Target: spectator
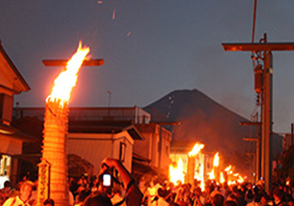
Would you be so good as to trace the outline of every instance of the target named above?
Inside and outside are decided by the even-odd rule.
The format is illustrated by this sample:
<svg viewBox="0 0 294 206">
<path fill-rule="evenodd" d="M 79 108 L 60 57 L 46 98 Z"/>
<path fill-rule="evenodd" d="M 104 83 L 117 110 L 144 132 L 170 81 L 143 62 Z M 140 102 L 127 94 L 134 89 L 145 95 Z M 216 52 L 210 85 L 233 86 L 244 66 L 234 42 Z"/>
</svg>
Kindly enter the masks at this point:
<svg viewBox="0 0 294 206">
<path fill-rule="evenodd" d="M 286 205 L 286 204 L 283 199 L 283 193 L 278 187 L 274 189 L 273 192 L 273 199 L 274 197 L 273 204 L 275 206 L 282 206 Z"/>
<path fill-rule="evenodd" d="M 223 206 L 224 200 L 224 196 L 221 194 L 215 194 L 212 199 L 212 205 L 215 206 Z"/>
<path fill-rule="evenodd" d="M 0 190 L 0 205 L 2 205 L 8 198 L 11 194 L 12 193 L 11 189 L 11 185 L 10 181 L 5 181 L 4 184 L 4 188 Z"/>
<path fill-rule="evenodd" d="M 237 205 L 236 201 L 230 200 L 228 200 L 224 202 L 223 206 L 237 206 Z"/>
<path fill-rule="evenodd" d="M 143 196 L 138 186 L 135 181 L 131 175 L 121 162 L 119 160 L 110 158 L 105 158 L 102 163 L 103 166 L 100 172 L 100 175 L 104 174 L 107 170 L 113 168 L 117 170 L 122 180 L 123 184 L 126 189 L 125 202 L 127 206 L 140 206 L 142 201 Z M 89 196 L 85 201 L 85 202 L 84 206 L 112 206 L 110 199 L 107 195 L 108 194 L 103 193 L 103 188 L 99 187 L 99 192 L 98 194 L 93 196 Z"/>
<path fill-rule="evenodd" d="M 22 183 L 20 189 L 20 194 L 15 197 L 8 198 L 4 203 L 3 206 L 31 206 L 31 205 L 28 200 L 29 200 L 32 194 L 33 189 L 34 187 L 34 183 L 30 181 L 27 180 Z"/>
<path fill-rule="evenodd" d="M 43 204 L 45 206 L 54 206 L 54 200 L 52 199 L 46 199 Z"/>
</svg>

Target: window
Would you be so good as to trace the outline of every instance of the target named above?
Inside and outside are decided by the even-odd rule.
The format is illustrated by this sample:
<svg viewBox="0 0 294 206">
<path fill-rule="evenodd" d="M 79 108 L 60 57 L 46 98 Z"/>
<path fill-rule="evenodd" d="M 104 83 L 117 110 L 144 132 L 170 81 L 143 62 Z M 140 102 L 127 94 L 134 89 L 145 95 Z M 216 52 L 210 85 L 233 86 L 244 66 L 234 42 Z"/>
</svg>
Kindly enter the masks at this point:
<svg viewBox="0 0 294 206">
<path fill-rule="evenodd" d="M 125 150 L 127 145 L 125 144 L 127 143 L 121 142 L 120 143 L 119 160 L 122 162 L 126 161 L 125 160 Z"/>
</svg>

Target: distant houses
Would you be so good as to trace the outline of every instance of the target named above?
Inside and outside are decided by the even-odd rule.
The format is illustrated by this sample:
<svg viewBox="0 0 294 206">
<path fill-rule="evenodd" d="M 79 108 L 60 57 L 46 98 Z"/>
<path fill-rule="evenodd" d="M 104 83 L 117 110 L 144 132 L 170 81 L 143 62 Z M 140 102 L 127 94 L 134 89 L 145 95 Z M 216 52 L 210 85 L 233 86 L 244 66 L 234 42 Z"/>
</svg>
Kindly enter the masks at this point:
<svg viewBox="0 0 294 206">
<path fill-rule="evenodd" d="M 136 177 L 140 177 L 146 173 L 168 176 L 170 145 L 172 138 L 172 133 L 158 124 L 151 121 L 151 115 L 141 108 L 136 106 L 132 107 L 90 107 L 70 108 L 68 142 L 67 146 L 69 155 L 77 156 L 89 163 L 93 165 L 93 170 L 87 170 L 93 175 L 98 173 L 100 169 L 102 160 L 107 157 L 120 159 L 125 165 Z M 18 107 L 14 109 L 14 124 L 29 134 L 38 134 L 39 141 L 26 146 L 23 156 L 35 156 L 36 162 L 40 156 L 41 149 L 37 151 L 33 148 L 42 148 L 42 142 L 39 140 L 42 139 L 42 124 L 44 117 L 44 108 L 38 108 Z M 72 164 L 69 161 L 69 175 L 78 175 L 70 168 Z M 32 123 L 37 126 L 31 128 Z M 80 168 L 83 173 L 87 171 Z M 81 167 L 85 166 L 81 163 Z"/>
</svg>

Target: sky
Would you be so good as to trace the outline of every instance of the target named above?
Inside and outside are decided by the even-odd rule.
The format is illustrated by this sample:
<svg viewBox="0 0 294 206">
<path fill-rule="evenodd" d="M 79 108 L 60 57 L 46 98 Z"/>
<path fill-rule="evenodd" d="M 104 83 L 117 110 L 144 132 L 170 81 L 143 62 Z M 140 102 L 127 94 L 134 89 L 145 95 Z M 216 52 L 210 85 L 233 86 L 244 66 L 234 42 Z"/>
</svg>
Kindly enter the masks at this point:
<svg viewBox="0 0 294 206">
<path fill-rule="evenodd" d="M 256 95 L 254 91 L 254 76 L 251 52 L 225 52 L 221 43 L 250 43 L 252 39 L 254 0 L 96 0 L 0 0 L 0 37 L 2 45 L 23 77 L 32 89 L 14 97 L 21 107 L 44 107 L 46 98 L 50 92 L 55 78 L 63 68 L 57 67 L 45 67 L 42 63 L 42 59 L 69 59 L 76 51 L 79 41 L 90 48 L 90 54 L 92 59 L 104 59 L 104 65 L 99 67 L 81 67 L 77 84 L 72 93 L 70 106 L 89 107 L 122 106 L 146 106 L 175 90 L 196 89 L 204 93 L 212 99 L 238 114 L 249 119 L 256 109 Z M 291 133 L 291 124 L 294 120 L 294 50 L 285 52 L 273 52 L 273 131 L 279 133 Z M 257 0 L 257 8 L 254 41 L 258 42 L 266 32 L 268 42 L 294 42 L 294 1 Z"/>
</svg>

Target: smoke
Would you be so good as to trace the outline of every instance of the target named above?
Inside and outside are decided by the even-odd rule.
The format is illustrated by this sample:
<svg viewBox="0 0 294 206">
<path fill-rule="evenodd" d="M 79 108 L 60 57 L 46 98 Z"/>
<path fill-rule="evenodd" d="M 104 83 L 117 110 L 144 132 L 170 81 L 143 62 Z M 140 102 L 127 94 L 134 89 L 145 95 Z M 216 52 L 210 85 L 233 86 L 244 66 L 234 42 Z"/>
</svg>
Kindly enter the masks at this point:
<svg viewBox="0 0 294 206">
<path fill-rule="evenodd" d="M 246 161 L 244 161 L 246 151 L 246 147 L 243 146 L 247 143 L 243 141 L 243 137 L 248 136 L 248 130 L 243 128 L 238 124 L 242 119 L 233 113 L 230 113 L 229 110 L 225 110 L 221 107 L 211 107 L 207 113 L 203 109 L 197 108 L 185 107 L 181 112 L 181 120 L 180 118 L 181 125 L 174 128 L 174 140 L 188 141 L 192 141 L 199 142 L 205 144 L 205 151 L 209 153 L 214 153 L 219 152 L 222 157 L 223 164 L 232 164 L 236 166 L 236 168 L 241 169 L 248 168 Z"/>
</svg>

